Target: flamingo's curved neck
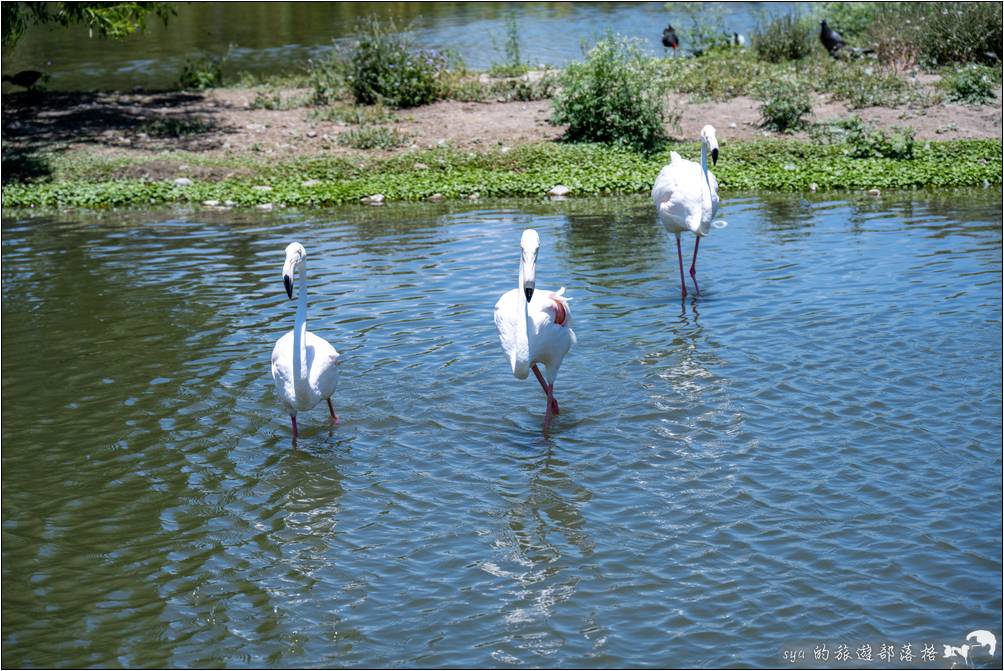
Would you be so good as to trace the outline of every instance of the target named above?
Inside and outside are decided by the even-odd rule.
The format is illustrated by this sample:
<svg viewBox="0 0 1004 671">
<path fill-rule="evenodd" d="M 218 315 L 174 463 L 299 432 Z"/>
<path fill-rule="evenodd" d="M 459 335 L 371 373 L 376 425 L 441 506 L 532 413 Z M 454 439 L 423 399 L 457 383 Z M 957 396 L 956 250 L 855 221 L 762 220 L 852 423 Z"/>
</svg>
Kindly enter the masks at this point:
<svg viewBox="0 0 1004 671">
<path fill-rule="evenodd" d="M 298 284 L 297 288 L 298 298 L 294 329 L 293 350 L 293 368 L 295 379 L 306 378 L 306 372 L 303 368 L 303 360 L 302 351 L 305 339 L 307 315 L 307 286 L 305 264 L 300 267 L 298 278 Z"/>
<path fill-rule="evenodd" d="M 708 168 L 707 164 L 708 158 L 708 153 L 707 144 L 702 141 L 701 146 L 701 168 L 707 185 L 710 191 L 710 183 L 708 175 Z"/>
</svg>

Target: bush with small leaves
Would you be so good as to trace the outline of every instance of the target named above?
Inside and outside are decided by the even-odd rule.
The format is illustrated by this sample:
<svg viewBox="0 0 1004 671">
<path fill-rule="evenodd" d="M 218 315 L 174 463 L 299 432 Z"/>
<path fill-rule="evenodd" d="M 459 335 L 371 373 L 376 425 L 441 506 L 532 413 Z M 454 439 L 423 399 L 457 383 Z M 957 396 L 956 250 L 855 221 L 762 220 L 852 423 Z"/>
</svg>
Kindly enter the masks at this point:
<svg viewBox="0 0 1004 671">
<path fill-rule="evenodd" d="M 223 86 L 223 67 L 224 57 L 217 57 L 207 56 L 192 60 L 188 59 L 184 65 L 178 81 L 179 88 L 187 90 L 200 90 Z"/>
<path fill-rule="evenodd" d="M 806 18 L 787 14 L 775 17 L 757 26 L 751 37 L 751 46 L 759 59 L 773 63 L 802 59 L 811 54 L 815 43 L 814 25 Z"/>
<path fill-rule="evenodd" d="M 364 24 L 358 44 L 349 57 L 346 79 L 351 93 L 358 104 L 370 105 L 380 103 L 399 108 L 412 107 L 430 103 L 442 97 L 444 89 L 443 78 L 448 70 L 448 59 L 446 55 L 434 50 L 420 50 L 412 48 L 393 23 L 384 25 L 374 19 Z"/>
<path fill-rule="evenodd" d="M 760 108 L 762 125 L 766 128 L 781 132 L 786 132 L 799 129 L 804 125 L 805 119 L 812 111 L 812 101 L 809 89 L 802 83 L 786 79 L 772 80 L 763 86 L 759 96 L 762 101 Z"/>
<path fill-rule="evenodd" d="M 665 101 L 666 83 L 657 64 L 643 54 L 638 41 L 618 35 L 607 35 L 586 54 L 585 62 L 568 64 L 560 78 L 561 89 L 554 95 L 552 123 L 567 124 L 566 139 L 570 141 L 602 142 L 621 145 L 644 151 L 651 151 L 660 147 L 666 139 L 664 123 L 667 119 Z"/>
<path fill-rule="evenodd" d="M 1001 82 L 1001 68 L 993 68 L 974 64 L 970 64 L 944 77 L 943 84 L 947 90 L 947 96 L 949 100 L 975 105 L 991 103 L 996 99 L 995 89 Z"/>
</svg>

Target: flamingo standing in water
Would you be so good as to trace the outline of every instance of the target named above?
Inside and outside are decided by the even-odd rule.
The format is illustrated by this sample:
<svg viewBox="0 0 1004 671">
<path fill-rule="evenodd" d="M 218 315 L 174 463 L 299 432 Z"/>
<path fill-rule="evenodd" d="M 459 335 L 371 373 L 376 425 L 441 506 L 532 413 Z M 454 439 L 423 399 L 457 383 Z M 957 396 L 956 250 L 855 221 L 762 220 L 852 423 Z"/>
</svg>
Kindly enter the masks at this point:
<svg viewBox="0 0 1004 671">
<path fill-rule="evenodd" d="M 701 164 L 681 158 L 677 152 L 671 152 L 671 162 L 660 171 L 653 186 L 652 195 L 659 219 L 670 233 L 675 233 L 679 260 L 682 298 L 686 298 L 687 292 L 685 284 L 680 235 L 687 230 L 696 234 L 694 253 L 690 273 L 698 296 L 700 292 L 696 277 L 696 261 L 700 239 L 709 233 L 713 218 L 719 208 L 718 184 L 714 175 L 708 169 L 707 160 L 710 153 L 712 162 L 716 165 L 719 152 L 715 129 L 710 125 L 705 125 L 701 132 Z"/>
<path fill-rule="evenodd" d="M 283 280 L 288 298 L 293 299 L 293 278 L 296 274 L 298 298 L 294 329 L 280 338 L 274 346 L 271 362 L 272 375 L 277 393 L 283 406 L 291 417 L 293 438 L 298 436 L 296 412 L 309 410 L 316 406 L 322 399 L 327 401 L 332 423 L 337 423 L 338 419 L 334 411 L 330 398 L 336 388 L 338 352 L 324 339 L 308 331 L 306 327 L 307 304 L 306 251 L 300 243 L 294 241 L 286 247 Z"/>
<path fill-rule="evenodd" d="M 571 315 L 564 287 L 556 292 L 535 289 L 535 268 L 540 245 L 538 233 L 530 228 L 522 233 L 518 287 L 503 294 L 495 305 L 494 318 L 502 348 L 517 379 L 525 379 L 532 370 L 547 397 L 544 424 L 545 434 L 553 416 L 560 413 L 553 391 L 554 382 L 563 359 L 577 339 L 571 328 Z M 545 366 L 546 374 L 541 374 L 537 364 Z"/>
</svg>

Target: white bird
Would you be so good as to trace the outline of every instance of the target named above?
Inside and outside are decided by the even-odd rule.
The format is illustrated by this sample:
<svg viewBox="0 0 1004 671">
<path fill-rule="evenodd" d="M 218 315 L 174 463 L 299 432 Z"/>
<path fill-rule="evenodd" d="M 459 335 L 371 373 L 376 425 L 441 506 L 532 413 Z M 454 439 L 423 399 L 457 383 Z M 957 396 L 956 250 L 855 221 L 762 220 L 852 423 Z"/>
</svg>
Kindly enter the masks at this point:
<svg viewBox="0 0 1004 671">
<path fill-rule="evenodd" d="M 717 178 L 708 170 L 707 159 L 709 152 L 714 165 L 718 161 L 718 145 L 714 127 L 707 125 L 701 130 L 701 164 L 681 158 L 675 151 L 671 153 L 671 162 L 660 171 L 653 186 L 652 195 L 659 219 L 670 233 L 674 233 L 676 237 L 680 269 L 682 298 L 686 297 L 681 244 L 680 239 L 681 233 L 689 230 L 695 233 L 696 240 L 690 274 L 693 280 L 697 294 L 701 293 L 696 278 L 696 260 L 701 237 L 708 234 L 719 205 Z"/>
<path fill-rule="evenodd" d="M 293 439 L 298 435 L 296 415 L 298 411 L 310 410 L 323 399 L 327 401 L 332 423 L 337 423 L 338 419 L 334 411 L 330 398 L 336 388 L 338 353 L 325 339 L 307 331 L 307 310 L 306 251 L 300 243 L 294 241 L 286 247 L 283 280 L 287 295 L 293 299 L 293 277 L 296 273 L 298 298 L 294 329 L 280 338 L 274 346 L 271 362 L 272 375 L 277 393 L 292 422 Z"/>
<path fill-rule="evenodd" d="M 558 291 L 535 290 L 535 268 L 540 245 L 538 233 L 531 228 L 522 233 L 518 287 L 503 294 L 495 305 L 494 318 L 502 348 L 517 379 L 525 379 L 532 370 L 547 396 L 544 427 L 546 433 L 553 414 L 560 413 L 553 391 L 554 382 L 563 359 L 577 339 L 571 328 L 571 314 L 563 287 Z M 542 376 L 537 364 L 545 366 L 546 374 Z"/>
</svg>

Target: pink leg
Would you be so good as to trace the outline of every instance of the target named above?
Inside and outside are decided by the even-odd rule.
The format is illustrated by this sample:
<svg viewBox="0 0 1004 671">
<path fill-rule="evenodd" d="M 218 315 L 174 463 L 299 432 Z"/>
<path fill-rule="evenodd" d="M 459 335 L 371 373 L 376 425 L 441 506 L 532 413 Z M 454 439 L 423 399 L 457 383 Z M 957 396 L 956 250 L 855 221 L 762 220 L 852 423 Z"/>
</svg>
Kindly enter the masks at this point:
<svg viewBox="0 0 1004 671">
<path fill-rule="evenodd" d="M 296 416 L 295 415 L 291 415 L 292 426 L 292 430 L 293 438 L 295 439 L 298 435 Z"/>
<path fill-rule="evenodd" d="M 544 433 L 546 434 L 549 428 L 552 415 L 552 403 L 554 403 L 553 392 L 553 386 L 548 388 L 547 399 L 547 404 L 543 428 Z"/>
<path fill-rule="evenodd" d="M 538 369 L 536 364 L 532 364 L 531 368 L 543 390 L 549 397 L 549 406 L 555 415 L 560 414 L 558 404 L 556 400 L 553 396 L 553 387 L 549 394 L 549 387 Z"/>
<path fill-rule="evenodd" d="M 337 424 L 339 420 L 333 408 L 330 398 L 326 399 L 329 410 L 331 417 L 331 424 Z"/>
<path fill-rule="evenodd" d="M 699 244 L 701 236 L 697 234 L 692 263 L 690 270 L 690 274 L 693 280 L 695 287 L 696 292 L 699 296 L 700 292 L 699 287 L 696 278 L 696 259 L 697 257 Z"/>
<path fill-rule="evenodd" d="M 678 233 L 676 237 L 678 252 L 678 256 L 680 268 L 681 284 L 681 288 L 682 294 L 681 299 L 685 299 L 687 294 L 685 283 L 685 279 L 683 267 L 682 256 L 682 251 L 680 237 Z"/>
</svg>

